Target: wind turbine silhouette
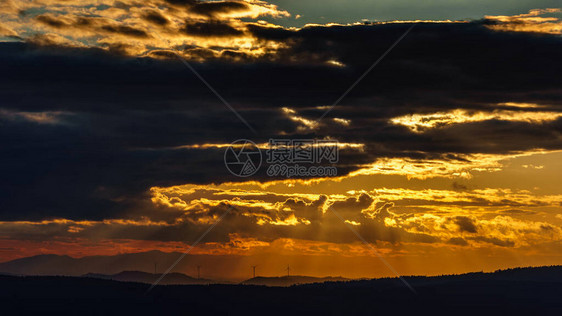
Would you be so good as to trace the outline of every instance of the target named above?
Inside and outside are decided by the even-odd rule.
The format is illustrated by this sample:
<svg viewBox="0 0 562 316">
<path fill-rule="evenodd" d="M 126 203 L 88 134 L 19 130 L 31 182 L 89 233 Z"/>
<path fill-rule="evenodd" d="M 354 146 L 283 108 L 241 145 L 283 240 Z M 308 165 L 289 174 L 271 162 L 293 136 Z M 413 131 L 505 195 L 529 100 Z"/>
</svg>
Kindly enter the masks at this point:
<svg viewBox="0 0 562 316">
<path fill-rule="evenodd" d="M 254 265 L 253 267 L 252 265 L 253 273 L 253 278 L 257 277 L 256 276 L 256 267 L 258 267 Z"/>
</svg>

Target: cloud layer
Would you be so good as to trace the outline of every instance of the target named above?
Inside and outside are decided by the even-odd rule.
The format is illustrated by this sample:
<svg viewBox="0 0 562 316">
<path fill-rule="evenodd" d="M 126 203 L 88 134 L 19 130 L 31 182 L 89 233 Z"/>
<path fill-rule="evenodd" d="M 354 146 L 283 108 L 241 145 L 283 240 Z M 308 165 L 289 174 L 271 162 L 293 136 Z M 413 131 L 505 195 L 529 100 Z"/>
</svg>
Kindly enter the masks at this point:
<svg viewBox="0 0 562 316">
<path fill-rule="evenodd" d="M 43 240 L 120 240 L 129 243 L 191 243 L 232 205 L 235 209 L 211 234 L 200 252 L 227 253 L 289 244 L 308 253 L 347 249 L 356 252 L 356 237 L 329 208 L 333 208 L 369 241 L 392 248 L 399 244 L 418 244 L 426 246 L 520 248 L 560 240 L 560 220 L 554 216 L 562 201 L 546 172 L 561 172 L 554 161 L 541 162 L 542 156 L 556 157 L 562 149 L 562 98 L 559 53 L 562 48 L 558 19 L 541 15 L 558 11 L 535 11 L 516 17 L 491 16 L 479 21 L 417 23 L 412 32 L 323 119 L 316 121 L 413 22 L 311 25 L 291 29 L 256 19 L 288 16 L 287 12 L 263 1 L 197 1 L 101 2 L 95 6 L 78 0 L 55 5 L 47 1 L 2 3 L 1 36 L 10 39 L 0 43 L 0 69 L 11 76 L 0 77 L 0 221 L 2 239 L 35 242 Z M 224 145 L 243 137 L 265 145 L 270 138 L 337 139 L 341 145 L 338 177 L 288 180 L 268 178 L 263 170 L 248 181 L 231 176 L 223 164 Z M 253 134 L 175 55 L 183 56 L 256 130 Z M 535 190 L 517 182 L 505 184 L 489 175 L 512 177 L 517 173 L 542 180 Z"/>
</svg>

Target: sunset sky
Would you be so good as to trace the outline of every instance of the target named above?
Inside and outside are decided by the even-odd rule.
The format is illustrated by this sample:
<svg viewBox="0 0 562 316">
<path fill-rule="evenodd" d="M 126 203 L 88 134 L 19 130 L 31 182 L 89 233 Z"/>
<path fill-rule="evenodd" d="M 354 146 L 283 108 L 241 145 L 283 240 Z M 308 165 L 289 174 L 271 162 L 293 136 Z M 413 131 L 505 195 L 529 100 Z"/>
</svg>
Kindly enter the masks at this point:
<svg viewBox="0 0 562 316">
<path fill-rule="evenodd" d="M 234 279 L 248 277 L 251 265 L 258 265 L 261 275 L 282 275 L 288 263 L 295 274 L 319 276 L 374 277 L 394 275 L 377 255 L 382 256 L 400 275 L 458 273 L 520 266 L 562 264 L 562 13 L 558 1 L 432 1 L 429 6 L 420 1 L 325 0 L 321 1 L 73 0 L 1 1 L 0 7 L 0 102 L 0 262 L 45 253 L 77 257 L 150 251 L 185 252 L 212 224 L 217 224 L 189 254 L 209 263 L 209 276 Z M 239 139 L 249 139 L 260 145 L 279 138 L 337 140 L 339 147 L 338 176 L 329 178 L 271 178 L 264 168 L 250 178 L 235 177 L 224 167 L 225 147 Z M 395 47 L 324 117 L 329 108 L 396 42 Z M 225 100 L 231 109 L 192 71 L 191 67 Z M 402 41 L 396 41 L 414 24 Z"/>
</svg>

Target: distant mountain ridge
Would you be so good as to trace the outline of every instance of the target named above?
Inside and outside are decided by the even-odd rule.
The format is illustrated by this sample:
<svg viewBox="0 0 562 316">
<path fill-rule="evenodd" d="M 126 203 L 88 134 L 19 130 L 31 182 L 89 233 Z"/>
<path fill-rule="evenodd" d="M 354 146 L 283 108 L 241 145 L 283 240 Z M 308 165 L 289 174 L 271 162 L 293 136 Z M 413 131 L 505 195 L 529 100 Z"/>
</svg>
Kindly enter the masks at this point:
<svg viewBox="0 0 562 316">
<path fill-rule="evenodd" d="M 281 277 L 257 277 L 246 280 L 240 283 L 246 285 L 255 285 L 278 286 L 287 286 L 303 284 L 308 284 L 330 282 L 337 282 L 350 281 L 351 279 L 340 277 L 322 277 L 300 276 L 283 276 Z"/>
<path fill-rule="evenodd" d="M 351 279 L 340 277 L 322 277 L 300 276 L 284 276 L 280 277 L 256 277 L 240 282 L 243 285 L 252 285 L 279 286 L 283 287 L 295 285 L 310 284 L 328 282 L 337 282 L 350 281 Z M 132 282 L 153 284 L 162 274 L 156 274 L 139 271 L 124 271 L 116 274 L 105 274 L 91 273 L 85 274 L 81 277 L 118 281 L 123 282 Z M 167 273 L 158 284 L 165 285 L 191 285 L 196 284 L 200 285 L 205 284 L 223 284 L 227 282 L 219 282 L 208 279 L 199 279 L 180 273 Z"/>
<path fill-rule="evenodd" d="M 0 263 L 0 273 L 20 275 L 49 275 L 82 276 L 90 273 L 108 275 L 114 275 L 126 271 L 154 271 L 154 264 L 157 264 L 159 272 L 163 272 L 167 268 L 171 266 L 183 254 L 178 252 L 173 252 L 169 253 L 158 251 L 147 251 L 149 252 L 130 253 L 107 256 L 88 256 L 79 258 L 75 258 L 64 255 L 56 255 L 50 254 L 27 257 Z M 203 273 L 207 271 L 220 271 L 228 268 L 228 264 L 233 259 L 222 256 L 200 255 L 197 256 L 187 255 L 175 267 L 175 271 L 193 271 L 194 274 L 196 266 L 205 262 Z"/>
<path fill-rule="evenodd" d="M 157 251 L 148 252 L 123 254 L 111 256 L 88 256 L 80 258 L 74 258 L 69 256 L 48 254 L 22 258 L 0 263 L 0 273 L 16 275 L 61 276 L 78 276 L 119 281 L 147 283 L 152 283 L 162 274 L 146 272 L 154 268 L 155 262 L 162 270 L 172 265 L 183 254 L 176 252 L 168 253 Z M 332 281 L 332 282 L 349 280 L 341 277 L 283 276 L 285 277 L 259 277 L 242 281 L 241 284 L 274 286 L 287 286 L 299 284 L 307 284 Z M 164 284 L 202 284 L 217 283 L 230 284 L 233 282 L 207 278 L 199 281 L 195 278 L 183 273 L 170 273 L 159 283 Z M 206 271 L 224 271 L 229 268 L 228 263 L 233 261 L 227 261 L 220 256 L 206 256 L 204 263 L 215 262 L 215 264 L 205 264 Z M 174 271 L 193 271 L 196 266 L 200 264 L 195 257 L 188 255 L 176 266 Z"/>
<path fill-rule="evenodd" d="M 162 274 L 156 274 L 139 271 L 125 271 L 111 275 L 103 274 L 89 273 L 82 276 L 86 278 L 93 278 L 111 280 L 125 282 L 129 282 L 146 283 L 151 284 L 160 278 Z M 202 284 L 207 284 L 216 283 L 211 280 L 195 278 L 181 273 L 167 273 L 159 282 L 159 284 L 166 285 L 179 285 Z"/>
</svg>

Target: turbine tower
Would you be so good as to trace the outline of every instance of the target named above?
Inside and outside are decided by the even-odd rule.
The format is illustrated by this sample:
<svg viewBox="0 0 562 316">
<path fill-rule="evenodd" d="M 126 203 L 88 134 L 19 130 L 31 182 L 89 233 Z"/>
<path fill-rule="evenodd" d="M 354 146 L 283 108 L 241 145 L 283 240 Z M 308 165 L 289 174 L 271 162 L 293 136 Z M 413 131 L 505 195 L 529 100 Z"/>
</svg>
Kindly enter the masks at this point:
<svg viewBox="0 0 562 316">
<path fill-rule="evenodd" d="M 287 273 L 288 278 L 290 275 L 290 265 L 287 265 L 287 269 L 286 267 Z"/>
<path fill-rule="evenodd" d="M 200 265 L 197 265 L 197 279 L 200 279 Z"/>
<path fill-rule="evenodd" d="M 256 276 L 256 267 L 258 266 L 252 266 L 253 272 L 253 278 L 257 277 Z"/>
</svg>

